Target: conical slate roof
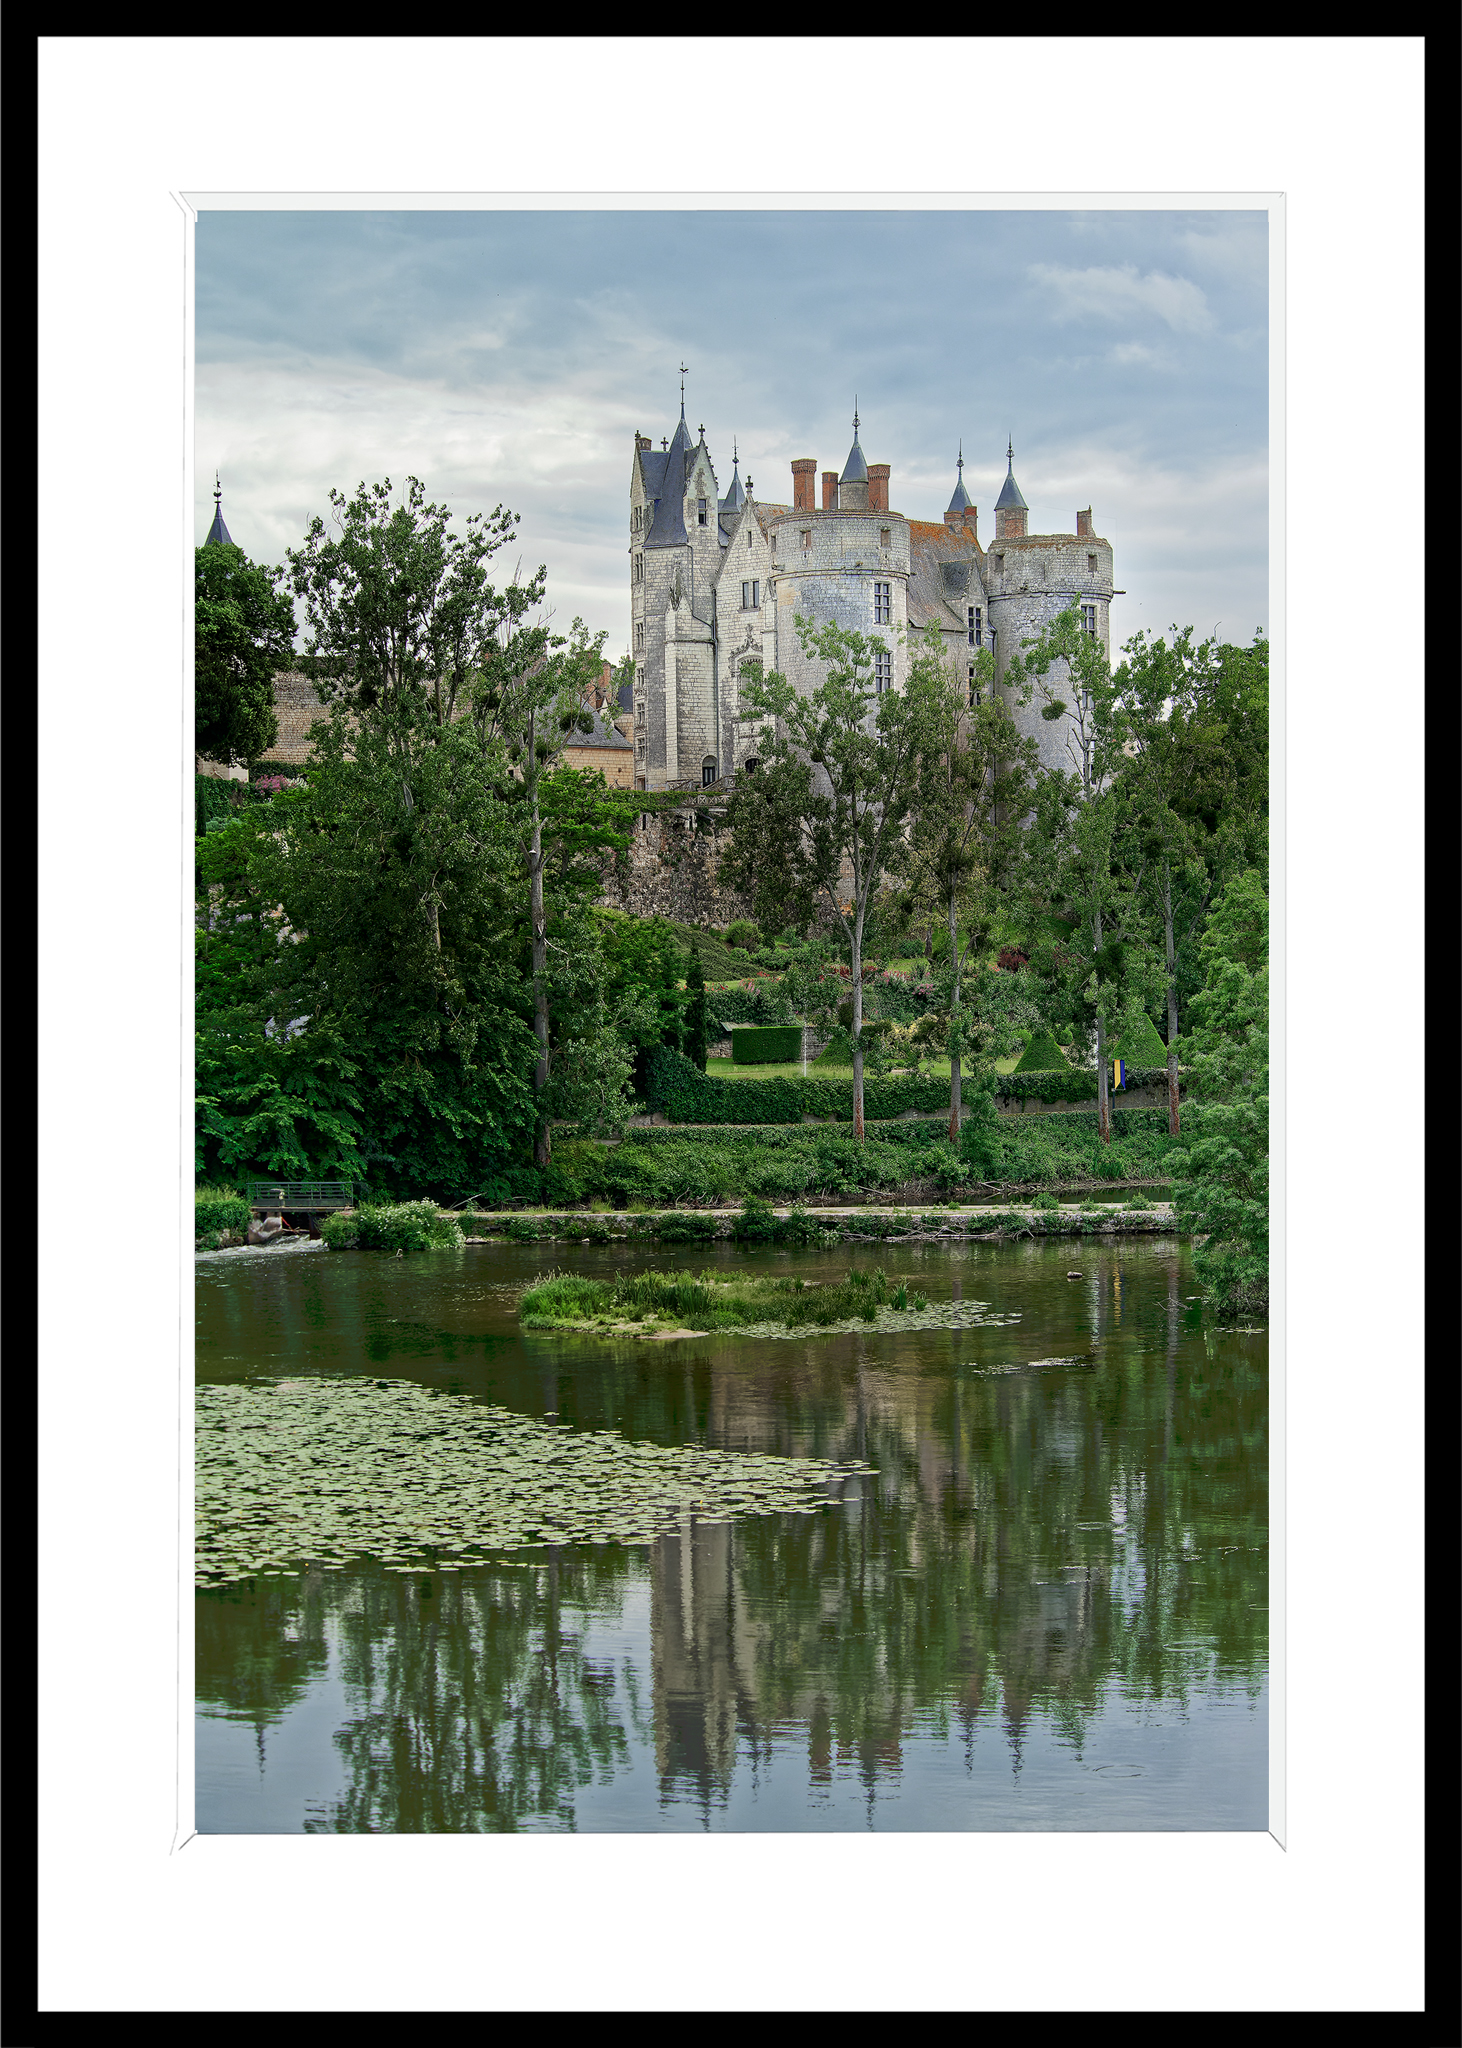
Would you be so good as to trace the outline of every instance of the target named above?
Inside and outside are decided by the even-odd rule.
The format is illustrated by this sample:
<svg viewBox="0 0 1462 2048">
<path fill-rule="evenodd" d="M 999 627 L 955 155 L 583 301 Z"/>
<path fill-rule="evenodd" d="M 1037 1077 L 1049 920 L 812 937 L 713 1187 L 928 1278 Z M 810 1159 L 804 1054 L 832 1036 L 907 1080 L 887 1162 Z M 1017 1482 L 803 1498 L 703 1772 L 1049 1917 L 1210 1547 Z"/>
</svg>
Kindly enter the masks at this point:
<svg viewBox="0 0 1462 2048">
<path fill-rule="evenodd" d="M 645 543 L 646 548 L 687 544 L 688 540 L 683 517 L 686 472 L 695 450 L 685 419 L 682 400 L 681 417 L 674 436 L 663 458 L 662 480 L 656 501 L 653 525 Z"/>
<path fill-rule="evenodd" d="M 746 501 L 746 495 L 739 478 L 739 457 L 733 442 L 733 476 L 727 493 L 721 502 L 720 510 L 723 516 L 730 516 L 740 511 Z"/>
<path fill-rule="evenodd" d="M 958 480 L 947 510 L 951 512 L 962 512 L 971 508 L 972 502 L 965 490 L 962 479 L 962 444 L 958 461 Z"/>
<path fill-rule="evenodd" d="M 855 408 L 854 423 L 854 440 L 839 483 L 866 483 L 868 479 L 867 465 L 858 438 L 858 416 Z"/>
<path fill-rule="evenodd" d="M 216 482 L 215 493 L 215 509 L 213 521 L 206 536 L 204 545 L 213 544 L 233 545 L 230 535 L 223 520 L 221 510 L 221 491 Z"/>
<path fill-rule="evenodd" d="M 1008 474 L 996 503 L 995 510 L 1028 509 L 1027 504 L 1013 476 L 1013 448 L 1008 453 Z"/>
</svg>

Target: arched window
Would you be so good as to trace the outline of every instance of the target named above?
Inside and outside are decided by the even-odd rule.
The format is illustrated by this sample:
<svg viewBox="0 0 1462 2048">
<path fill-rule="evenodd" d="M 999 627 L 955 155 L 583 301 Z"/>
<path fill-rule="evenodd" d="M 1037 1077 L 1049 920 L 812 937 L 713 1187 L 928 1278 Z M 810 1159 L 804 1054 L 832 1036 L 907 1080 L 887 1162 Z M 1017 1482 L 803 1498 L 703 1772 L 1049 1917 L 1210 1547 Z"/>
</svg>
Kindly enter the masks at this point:
<svg viewBox="0 0 1462 2048">
<path fill-rule="evenodd" d="M 749 757 L 743 764 L 743 772 L 748 775 L 754 775 L 757 771 L 759 767 L 759 760 L 755 757 Z"/>
<path fill-rule="evenodd" d="M 718 778 L 716 758 L 707 756 L 702 760 L 702 786 L 712 786 Z"/>
</svg>

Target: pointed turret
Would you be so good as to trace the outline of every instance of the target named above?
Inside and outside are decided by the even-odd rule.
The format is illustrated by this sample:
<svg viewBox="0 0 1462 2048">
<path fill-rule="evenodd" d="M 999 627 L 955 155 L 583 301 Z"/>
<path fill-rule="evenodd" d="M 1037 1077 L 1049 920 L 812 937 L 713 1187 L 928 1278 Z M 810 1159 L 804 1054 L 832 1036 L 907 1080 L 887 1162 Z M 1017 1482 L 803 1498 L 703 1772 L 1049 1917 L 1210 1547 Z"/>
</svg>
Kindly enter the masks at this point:
<svg viewBox="0 0 1462 2048">
<path fill-rule="evenodd" d="M 963 462 L 961 441 L 957 465 L 957 483 L 944 516 L 945 524 L 951 527 L 974 524 L 975 508 L 964 487 L 962 477 Z"/>
<path fill-rule="evenodd" d="M 728 519 L 738 513 L 744 504 L 746 495 L 739 477 L 739 456 L 736 443 L 733 439 L 733 476 L 726 496 L 722 499 L 720 508 L 723 519 Z"/>
<path fill-rule="evenodd" d="M 216 472 L 214 496 L 215 502 L 215 510 L 213 520 L 205 539 L 204 545 L 213 544 L 233 545 L 230 535 L 223 520 L 221 509 L 221 486 Z"/>
<path fill-rule="evenodd" d="M 859 440 L 859 419 L 855 399 L 855 412 L 853 418 L 853 443 L 837 486 L 837 508 L 845 511 L 868 510 L 868 468 Z"/>
<path fill-rule="evenodd" d="M 1013 441 L 1008 447 L 1008 474 L 996 503 L 997 539 L 1027 537 L 1027 504 L 1013 475 Z"/>
</svg>

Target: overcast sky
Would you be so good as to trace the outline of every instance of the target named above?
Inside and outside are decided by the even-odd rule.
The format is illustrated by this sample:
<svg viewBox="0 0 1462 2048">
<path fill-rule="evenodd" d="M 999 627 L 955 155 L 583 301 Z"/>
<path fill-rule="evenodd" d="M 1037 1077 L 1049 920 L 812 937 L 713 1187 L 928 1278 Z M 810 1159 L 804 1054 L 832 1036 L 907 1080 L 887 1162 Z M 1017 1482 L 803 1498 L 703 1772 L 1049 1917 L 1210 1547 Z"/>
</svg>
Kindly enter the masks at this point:
<svg viewBox="0 0 1462 2048">
<path fill-rule="evenodd" d="M 1115 555 L 1114 641 L 1184 623 L 1243 642 L 1268 623 L 1268 223 L 1262 211 L 767 212 L 202 212 L 196 229 L 196 539 L 210 523 L 215 465 L 231 535 L 254 558 L 279 563 L 335 488 L 414 474 L 458 515 L 502 504 L 520 513 L 523 567 L 544 563 L 558 621 L 581 616 L 616 658 L 628 641 L 627 498 L 634 432 L 673 433 L 683 361 L 691 432 L 703 423 L 723 493 L 730 478 L 733 434 L 759 498 L 788 501 L 793 456 L 842 469 L 856 395 L 867 459 L 891 463 L 890 504 L 912 518 L 939 519 L 953 489 L 958 445 L 987 545 L 1010 436 L 1033 532 L 1070 531 L 1087 503 Z"/>
</svg>

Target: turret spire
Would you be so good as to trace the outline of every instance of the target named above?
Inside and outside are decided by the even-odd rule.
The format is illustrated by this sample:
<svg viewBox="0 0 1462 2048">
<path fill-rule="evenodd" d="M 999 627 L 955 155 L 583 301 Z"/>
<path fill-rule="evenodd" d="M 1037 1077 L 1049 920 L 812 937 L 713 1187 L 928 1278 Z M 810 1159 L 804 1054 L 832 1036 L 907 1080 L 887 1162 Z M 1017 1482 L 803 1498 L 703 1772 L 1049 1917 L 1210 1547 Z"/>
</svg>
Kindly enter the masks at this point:
<svg viewBox="0 0 1462 2048">
<path fill-rule="evenodd" d="M 214 492 L 215 508 L 213 520 L 203 545 L 215 544 L 233 545 L 231 537 L 223 520 L 221 510 L 221 483 L 216 470 Z"/>
</svg>

